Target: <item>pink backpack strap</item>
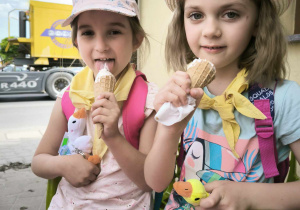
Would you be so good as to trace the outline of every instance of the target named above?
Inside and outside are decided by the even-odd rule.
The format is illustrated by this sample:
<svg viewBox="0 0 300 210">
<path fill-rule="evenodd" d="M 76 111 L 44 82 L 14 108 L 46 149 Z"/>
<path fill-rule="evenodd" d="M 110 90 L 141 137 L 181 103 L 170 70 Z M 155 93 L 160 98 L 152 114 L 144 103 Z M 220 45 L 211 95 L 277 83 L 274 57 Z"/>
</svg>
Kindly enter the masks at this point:
<svg viewBox="0 0 300 210">
<path fill-rule="evenodd" d="M 274 132 L 273 121 L 271 116 L 269 99 L 263 99 L 259 100 L 254 100 L 254 105 L 268 118 L 264 120 L 259 120 L 255 119 L 255 128 L 258 138 L 260 152 L 262 164 L 265 175 L 266 178 L 270 178 L 279 175 L 279 172 L 277 168 L 277 153 L 274 136 Z"/>
<path fill-rule="evenodd" d="M 127 99 L 124 103 L 122 112 L 123 122 L 124 133 L 126 138 L 129 143 L 137 149 L 139 148 L 140 131 L 144 123 L 145 117 L 144 113 L 146 101 L 148 90 L 148 86 L 146 82 L 147 80 L 145 75 L 139 71 L 136 71 L 136 77 L 134 81 Z"/>
<path fill-rule="evenodd" d="M 136 71 L 136 77 L 131 88 L 128 98 L 124 103 L 122 115 L 123 119 L 123 123 L 124 133 L 127 141 L 137 149 L 139 148 L 139 143 L 140 131 L 144 123 L 145 116 L 144 112 L 146 101 L 148 90 L 148 86 L 146 82 L 147 80 L 145 75 L 139 71 Z M 63 111 L 67 119 L 73 114 L 75 109 L 69 96 L 69 86 L 63 95 L 61 103 Z"/>
<path fill-rule="evenodd" d="M 68 87 L 64 93 L 62 97 L 61 104 L 63 112 L 66 117 L 67 120 L 69 120 L 70 116 L 74 113 L 75 109 L 69 96 L 69 91 L 70 87 Z"/>
</svg>

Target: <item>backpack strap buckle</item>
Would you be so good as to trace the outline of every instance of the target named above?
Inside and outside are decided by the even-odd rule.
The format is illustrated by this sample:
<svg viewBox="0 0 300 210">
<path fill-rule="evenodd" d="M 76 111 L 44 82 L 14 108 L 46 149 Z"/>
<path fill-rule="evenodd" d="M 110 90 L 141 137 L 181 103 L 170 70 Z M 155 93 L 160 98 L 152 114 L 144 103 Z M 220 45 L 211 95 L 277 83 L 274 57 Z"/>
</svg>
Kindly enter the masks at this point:
<svg viewBox="0 0 300 210">
<path fill-rule="evenodd" d="M 276 154 L 276 147 L 274 137 L 274 128 L 270 110 L 270 103 L 269 99 L 262 99 L 258 100 L 254 100 L 254 105 L 268 118 L 264 120 L 255 119 L 255 128 L 258 138 L 259 145 L 262 164 L 264 172 L 266 178 L 270 178 L 279 175 L 279 172 L 277 168 L 277 162 L 275 152 Z"/>
</svg>

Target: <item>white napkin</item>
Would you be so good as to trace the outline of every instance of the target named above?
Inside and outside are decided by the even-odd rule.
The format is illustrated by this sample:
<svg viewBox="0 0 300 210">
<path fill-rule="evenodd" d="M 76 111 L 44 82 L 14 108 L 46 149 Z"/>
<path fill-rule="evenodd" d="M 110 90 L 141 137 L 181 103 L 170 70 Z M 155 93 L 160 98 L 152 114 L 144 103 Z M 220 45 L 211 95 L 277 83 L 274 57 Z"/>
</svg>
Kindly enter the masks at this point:
<svg viewBox="0 0 300 210">
<path fill-rule="evenodd" d="M 170 102 L 164 103 L 159 110 L 155 116 L 155 120 L 158 122 L 162 123 L 163 125 L 170 126 L 184 119 L 187 115 L 193 111 L 196 103 L 195 102 L 196 100 L 190 96 L 187 97 L 188 101 L 188 104 L 184 106 L 178 107 L 173 106 Z"/>
</svg>

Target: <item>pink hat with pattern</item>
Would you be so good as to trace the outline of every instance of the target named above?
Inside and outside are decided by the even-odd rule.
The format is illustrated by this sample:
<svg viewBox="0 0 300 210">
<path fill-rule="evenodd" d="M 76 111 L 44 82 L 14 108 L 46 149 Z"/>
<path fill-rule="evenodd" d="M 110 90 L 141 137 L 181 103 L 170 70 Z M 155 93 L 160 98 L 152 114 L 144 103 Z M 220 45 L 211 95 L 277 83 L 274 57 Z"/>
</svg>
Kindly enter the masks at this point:
<svg viewBox="0 0 300 210">
<path fill-rule="evenodd" d="M 120 14 L 131 17 L 133 17 L 137 16 L 139 19 L 139 15 L 138 6 L 135 0 L 73 0 L 73 7 L 72 14 L 61 24 L 63 27 L 69 25 L 80 13 L 91 10 L 99 10 L 108 11 Z"/>
</svg>

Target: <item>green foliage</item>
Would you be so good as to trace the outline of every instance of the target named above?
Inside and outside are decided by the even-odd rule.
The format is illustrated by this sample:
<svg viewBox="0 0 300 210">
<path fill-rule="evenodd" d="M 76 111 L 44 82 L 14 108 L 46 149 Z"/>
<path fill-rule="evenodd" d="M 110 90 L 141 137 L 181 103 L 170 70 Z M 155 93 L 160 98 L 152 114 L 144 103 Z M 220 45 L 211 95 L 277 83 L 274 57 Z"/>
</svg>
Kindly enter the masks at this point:
<svg viewBox="0 0 300 210">
<path fill-rule="evenodd" d="M 6 47 L 8 43 L 8 38 L 4 38 L 4 40 L 3 38 L 0 44 L 0 56 L 3 61 L 4 64 L 9 63 L 16 57 L 18 56 L 18 52 L 19 46 L 17 45 L 10 45 L 10 46 L 7 52 L 5 52 Z M 11 37 L 9 38 L 13 38 L 15 37 Z"/>
</svg>

